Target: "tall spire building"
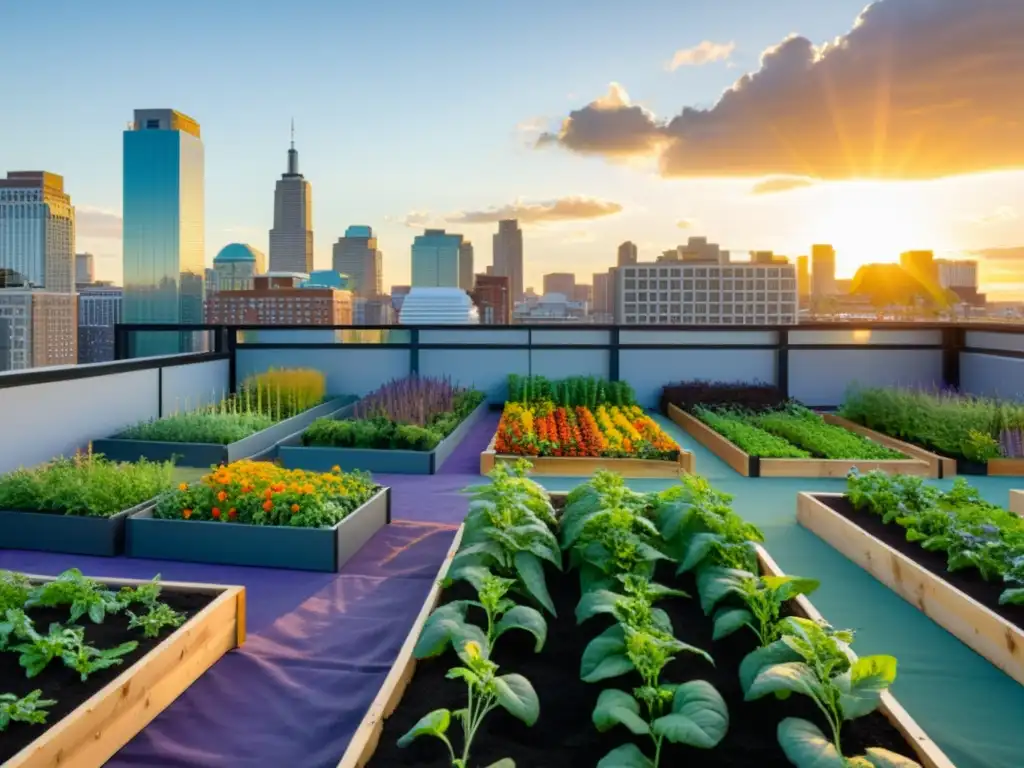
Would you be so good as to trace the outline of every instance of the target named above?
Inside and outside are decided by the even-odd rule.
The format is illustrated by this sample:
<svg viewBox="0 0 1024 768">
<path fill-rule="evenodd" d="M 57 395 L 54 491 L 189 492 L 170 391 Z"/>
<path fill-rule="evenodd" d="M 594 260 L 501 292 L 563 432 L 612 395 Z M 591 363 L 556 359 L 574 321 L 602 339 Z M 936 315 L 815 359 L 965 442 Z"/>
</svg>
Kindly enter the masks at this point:
<svg viewBox="0 0 1024 768">
<path fill-rule="evenodd" d="M 513 303 L 520 301 L 523 296 L 524 271 L 523 258 L 523 234 L 516 219 L 500 220 L 498 232 L 493 235 L 493 274 L 508 277 Z"/>
<path fill-rule="evenodd" d="M 270 231 L 269 271 L 309 273 L 313 271 L 312 201 L 311 186 L 299 171 L 298 152 L 295 147 L 293 120 L 291 132 L 291 143 L 288 153 L 287 171 L 275 185 L 274 226 Z"/>
</svg>

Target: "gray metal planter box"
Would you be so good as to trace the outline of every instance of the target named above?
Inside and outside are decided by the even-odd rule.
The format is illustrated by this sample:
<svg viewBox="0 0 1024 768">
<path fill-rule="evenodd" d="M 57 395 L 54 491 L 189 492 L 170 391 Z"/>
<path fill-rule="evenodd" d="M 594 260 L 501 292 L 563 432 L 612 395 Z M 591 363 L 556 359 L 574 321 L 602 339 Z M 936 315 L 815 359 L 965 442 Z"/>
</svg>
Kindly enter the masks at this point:
<svg viewBox="0 0 1024 768">
<path fill-rule="evenodd" d="M 153 503 L 152 499 L 129 509 L 108 517 L 82 516 L 45 512 L 10 510 L 0 510 L 0 548 L 112 557 L 122 554 L 124 548 L 126 521 L 131 515 L 151 507 Z"/>
<path fill-rule="evenodd" d="M 337 466 L 344 471 L 358 470 L 381 473 L 408 474 L 435 474 L 473 427 L 488 411 L 486 400 L 475 409 L 432 451 L 424 451 L 308 446 L 301 445 L 301 432 L 291 435 L 279 445 L 277 457 L 283 466 L 293 469 L 326 472 Z"/>
<path fill-rule="evenodd" d="M 153 517 L 152 506 L 131 515 L 126 524 L 126 553 L 128 557 L 329 572 L 337 572 L 380 529 L 391 522 L 391 488 L 383 488 L 368 501 L 332 528 L 305 528 L 285 526 L 265 526 L 209 521 L 167 520 Z"/>
<path fill-rule="evenodd" d="M 144 458 L 153 461 L 168 461 L 174 459 L 178 466 L 203 468 L 249 458 L 273 448 L 277 442 L 298 430 L 304 429 L 316 419 L 336 412 L 349 402 L 350 398 L 335 398 L 241 440 L 227 445 L 200 443 L 183 443 L 125 439 L 117 436 L 93 441 L 91 450 L 115 461 L 137 461 Z"/>
</svg>

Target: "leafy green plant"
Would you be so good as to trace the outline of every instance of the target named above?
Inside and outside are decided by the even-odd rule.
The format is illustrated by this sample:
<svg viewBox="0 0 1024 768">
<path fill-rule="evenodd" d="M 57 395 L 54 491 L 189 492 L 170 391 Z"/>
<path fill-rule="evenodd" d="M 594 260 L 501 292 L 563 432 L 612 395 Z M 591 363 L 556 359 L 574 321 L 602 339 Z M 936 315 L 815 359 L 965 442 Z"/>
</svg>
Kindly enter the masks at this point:
<svg viewBox="0 0 1024 768">
<path fill-rule="evenodd" d="M 640 675 L 643 684 L 631 693 L 616 689 L 605 689 L 599 696 L 592 718 L 597 729 L 603 732 L 617 725 L 623 725 L 635 735 L 649 735 L 654 745 L 654 758 L 650 760 L 635 744 L 629 743 L 614 749 L 598 763 L 598 768 L 617 768 L 621 766 L 659 766 L 664 741 L 710 750 L 723 739 L 728 729 L 729 715 L 725 701 L 711 684 L 702 680 L 694 680 L 678 685 L 667 684 L 661 680 L 663 669 L 673 658 L 672 654 L 678 649 L 678 641 L 627 627 L 625 639 L 626 654 L 632 666 Z"/>
<path fill-rule="evenodd" d="M 186 618 L 185 614 L 173 610 L 165 603 L 156 602 L 148 605 L 148 609 L 146 613 L 138 615 L 130 611 L 125 612 L 129 619 L 129 629 L 142 629 L 145 637 L 152 638 L 158 637 L 165 627 L 178 627 L 182 625 Z"/>
<path fill-rule="evenodd" d="M 397 743 L 403 748 L 422 736 L 430 736 L 440 739 L 447 747 L 453 768 L 468 768 L 472 743 L 485 717 L 499 706 L 531 727 L 539 717 L 540 705 L 534 688 L 526 678 L 516 673 L 498 675 L 499 666 L 489 659 L 489 652 L 486 645 L 470 640 L 455 648 L 464 665 L 450 669 L 447 678 L 463 680 L 467 689 L 467 706 L 454 712 L 443 708 L 432 711 L 419 720 Z M 463 742 L 461 755 L 457 757 L 455 748 L 447 734 L 453 717 L 462 724 Z"/>
<path fill-rule="evenodd" d="M 756 576 L 752 574 L 738 578 L 731 574 L 726 573 L 716 576 L 726 582 L 732 582 L 729 588 L 729 594 L 737 595 L 746 607 L 725 606 L 716 611 L 714 621 L 714 640 L 721 639 L 745 626 L 750 628 L 757 636 L 761 647 L 766 647 L 779 638 L 781 633 L 780 623 L 784 604 L 802 594 L 807 595 L 815 591 L 821 583 L 816 580 L 791 576 Z M 704 580 L 705 588 L 710 589 L 710 581 Z M 721 589 L 716 586 L 716 594 L 722 594 Z"/>
<path fill-rule="evenodd" d="M 53 659 L 61 658 L 68 652 L 82 646 L 84 642 L 84 630 L 76 627 L 72 628 L 65 627 L 57 623 L 52 623 L 46 635 L 40 634 L 33 629 L 21 644 L 15 646 L 11 649 L 19 654 L 19 664 L 25 668 L 27 678 L 33 678 L 45 669 Z"/>
<path fill-rule="evenodd" d="M 794 445 L 787 440 L 748 422 L 741 412 L 697 407 L 693 412 L 694 416 L 748 454 L 764 458 L 808 458 L 812 455 L 807 451 Z"/>
<path fill-rule="evenodd" d="M 79 569 L 69 569 L 52 581 L 46 582 L 34 588 L 25 604 L 27 608 L 38 606 L 47 607 L 70 606 L 70 621 L 75 621 L 87 614 L 93 623 L 102 623 L 108 613 L 117 613 L 124 609 L 124 604 L 112 590 L 106 589 L 94 580 L 83 576 Z"/>
<path fill-rule="evenodd" d="M 162 586 L 160 582 L 160 576 L 158 573 L 150 582 L 139 585 L 135 587 L 122 587 L 117 596 L 117 601 L 126 606 L 135 605 L 151 606 L 157 603 L 162 590 Z"/>
<path fill-rule="evenodd" d="M 0 615 L 5 614 L 8 609 L 21 609 L 28 598 L 31 588 L 31 584 L 28 578 L 23 574 L 16 572 L 4 570 L 0 570 Z"/>
<path fill-rule="evenodd" d="M 173 463 L 141 460 L 133 463 L 120 463 L 107 460 L 101 454 L 78 454 L 71 458 L 60 458 L 36 468 L 16 470 L 0 478 L 0 509 L 58 513 L 79 516 L 108 517 L 134 507 L 173 488 Z"/>
<path fill-rule="evenodd" d="M 551 380 L 542 376 L 521 376 L 513 374 L 508 377 L 508 393 L 505 401 L 529 404 L 549 401 L 557 407 L 573 408 L 581 406 L 593 409 L 600 405 L 619 406 L 635 405 L 636 400 L 634 391 L 628 383 L 621 381 L 611 382 L 591 376 L 579 376 L 558 380 Z"/>
<path fill-rule="evenodd" d="M 42 691 L 38 689 L 21 698 L 11 693 L 0 693 L 0 732 L 4 731 L 13 722 L 19 722 L 29 724 L 45 724 L 48 714 L 47 709 L 56 704 L 56 700 L 42 699 Z"/>
<path fill-rule="evenodd" d="M 826 423 L 821 416 L 802 406 L 792 405 L 783 410 L 762 413 L 752 417 L 753 423 L 766 431 L 783 438 L 795 445 L 825 459 L 867 460 L 882 460 L 907 458 L 901 453 L 881 445 L 840 427 Z"/>
<path fill-rule="evenodd" d="M 12 640 L 28 640 L 34 632 L 32 621 L 21 608 L 12 608 L 5 611 L 4 620 L 0 622 L 0 650 L 6 649 Z"/>
<path fill-rule="evenodd" d="M 1001 452 L 999 443 L 992 435 L 971 428 L 961 444 L 961 450 L 965 458 L 971 461 L 982 463 L 1000 457 Z"/>
<path fill-rule="evenodd" d="M 782 621 L 782 637 L 747 657 L 754 660 L 741 669 L 741 680 L 748 702 L 768 695 L 785 696 L 795 693 L 807 696 L 814 702 L 828 723 L 831 733 L 828 739 L 815 724 L 798 718 L 788 718 L 778 729 L 780 745 L 797 768 L 816 768 L 822 766 L 846 768 L 849 764 L 842 755 L 841 730 L 843 722 L 865 716 L 877 708 L 882 694 L 895 680 L 897 663 L 893 657 L 882 655 L 858 658 L 845 640 L 846 634 L 832 632 L 808 619 L 790 617 Z M 818 744 L 818 749 L 810 749 L 811 744 Z"/>
<path fill-rule="evenodd" d="M 122 664 L 124 656 L 134 651 L 139 644 L 135 641 L 129 641 L 109 649 L 99 649 L 84 643 L 80 637 L 78 642 L 69 646 L 62 652 L 61 657 L 65 664 L 79 673 L 83 682 L 87 680 L 88 676 L 98 671 Z"/>
<path fill-rule="evenodd" d="M 217 411 L 205 409 L 197 411 L 174 414 L 160 419 L 137 424 L 125 430 L 116 437 L 121 439 L 184 443 L 198 443 L 227 445 L 241 440 L 268 428 L 277 422 L 274 418 L 257 412 L 239 411 Z"/>
</svg>

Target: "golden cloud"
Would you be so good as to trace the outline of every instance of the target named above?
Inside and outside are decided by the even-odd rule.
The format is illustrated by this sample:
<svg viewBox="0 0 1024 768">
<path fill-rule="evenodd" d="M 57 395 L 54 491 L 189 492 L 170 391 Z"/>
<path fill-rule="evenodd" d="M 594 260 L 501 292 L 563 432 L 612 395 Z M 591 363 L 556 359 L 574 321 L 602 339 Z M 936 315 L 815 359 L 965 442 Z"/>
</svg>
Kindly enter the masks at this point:
<svg viewBox="0 0 1024 768">
<path fill-rule="evenodd" d="M 735 42 L 723 43 L 717 43 L 705 40 L 696 46 L 691 48 L 676 51 L 666 68 L 672 71 L 685 66 L 702 66 L 711 63 L 728 60 L 736 47 Z"/>
<path fill-rule="evenodd" d="M 484 210 L 461 212 L 448 217 L 446 221 L 453 223 L 478 224 L 493 223 L 506 219 L 517 219 L 524 224 L 532 224 L 601 218 L 622 212 L 623 207 L 618 203 L 585 197 L 564 197 L 554 200 L 531 203 L 518 201 L 501 207 Z"/>
<path fill-rule="evenodd" d="M 672 119 L 662 120 L 629 102 L 624 90 L 616 84 L 605 97 L 569 114 L 558 133 L 542 134 L 537 146 L 556 145 L 573 152 L 611 156 L 646 154 L 657 156 L 661 174 L 670 177 L 751 176 L 797 176 L 824 179 L 872 178 L 889 179 L 928 179 L 967 173 L 1024 167 L 1024 51 L 1024 2 L 1000 0 L 876 0 L 865 9 L 847 34 L 817 48 L 807 37 L 791 36 L 763 54 L 759 71 L 742 76 L 709 110 L 687 107 Z"/>
<path fill-rule="evenodd" d="M 755 195 L 775 194 L 811 186 L 816 183 L 813 179 L 797 177 L 772 177 L 757 183 L 751 188 L 751 193 Z"/>
</svg>

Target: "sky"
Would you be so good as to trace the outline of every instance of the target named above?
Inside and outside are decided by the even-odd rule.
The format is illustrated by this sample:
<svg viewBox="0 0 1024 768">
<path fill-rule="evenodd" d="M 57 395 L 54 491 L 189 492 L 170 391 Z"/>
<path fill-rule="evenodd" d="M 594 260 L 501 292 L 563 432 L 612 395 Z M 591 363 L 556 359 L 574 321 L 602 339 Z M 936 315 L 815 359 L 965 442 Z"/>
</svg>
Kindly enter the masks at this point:
<svg viewBox="0 0 1024 768">
<path fill-rule="evenodd" d="M 869 261 L 895 261 L 902 250 L 928 248 L 943 256 L 981 258 L 983 287 L 997 298 L 1024 297 L 1024 21 L 1024 2 L 1014 0 L 826 0 L 633 0 L 521 0 L 513 4 L 454 1 L 353 3 L 178 0 L 174 2 L 0 2 L 5 60 L 21 62 L 16 76 L 0 78 L 0 170 L 48 170 L 62 175 L 77 210 L 77 250 L 95 253 L 99 279 L 121 279 L 122 133 L 135 108 L 175 108 L 200 122 L 206 155 L 206 262 L 226 244 L 241 241 L 267 252 L 275 182 L 285 168 L 290 122 L 294 117 L 302 171 L 312 184 L 316 267 L 330 267 L 331 246 L 351 224 L 371 225 L 384 255 L 384 286 L 409 283 L 411 239 L 425 226 L 443 226 L 474 241 L 478 273 L 491 261 L 491 238 L 498 218 L 519 216 L 524 228 L 526 284 L 540 289 L 544 272 L 573 271 L 582 282 L 613 264 L 618 243 L 630 239 L 648 259 L 692 236 L 705 236 L 738 254 L 765 248 L 795 258 L 817 241 L 835 244 L 840 278 Z"/>
</svg>

